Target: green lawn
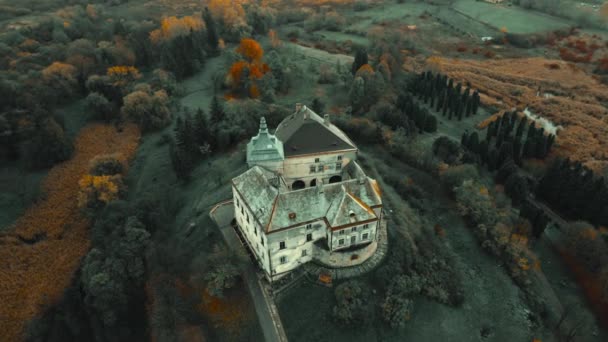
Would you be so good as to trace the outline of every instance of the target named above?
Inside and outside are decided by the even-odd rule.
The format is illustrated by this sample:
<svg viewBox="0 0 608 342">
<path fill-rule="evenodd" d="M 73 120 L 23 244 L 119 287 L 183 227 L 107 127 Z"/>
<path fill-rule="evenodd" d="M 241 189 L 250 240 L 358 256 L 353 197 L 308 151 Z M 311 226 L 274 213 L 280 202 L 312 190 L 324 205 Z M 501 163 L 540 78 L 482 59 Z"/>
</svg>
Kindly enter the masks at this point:
<svg viewBox="0 0 608 342">
<path fill-rule="evenodd" d="M 504 27 L 510 32 L 524 34 L 549 31 L 566 28 L 573 24 L 569 21 L 514 6 L 498 5 L 483 2 L 474 0 L 459 0 L 454 3 L 453 8 L 477 20 L 499 29 Z"/>
</svg>

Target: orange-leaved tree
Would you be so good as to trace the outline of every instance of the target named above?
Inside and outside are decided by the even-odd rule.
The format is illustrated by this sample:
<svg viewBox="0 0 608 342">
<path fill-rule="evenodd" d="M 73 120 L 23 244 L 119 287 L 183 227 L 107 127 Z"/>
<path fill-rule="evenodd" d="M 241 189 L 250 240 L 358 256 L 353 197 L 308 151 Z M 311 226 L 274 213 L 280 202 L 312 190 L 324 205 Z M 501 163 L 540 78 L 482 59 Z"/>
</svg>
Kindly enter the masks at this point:
<svg viewBox="0 0 608 342">
<path fill-rule="evenodd" d="M 162 18 L 160 28 L 149 32 L 150 39 L 155 45 L 163 41 L 168 41 L 176 37 L 186 35 L 190 33 L 190 31 L 201 31 L 205 26 L 204 22 L 200 16 L 185 16 L 181 18 L 177 18 L 176 16 L 171 16 Z"/>
<path fill-rule="evenodd" d="M 141 74 L 137 68 L 133 66 L 125 66 L 119 65 L 121 66 L 112 66 L 107 69 L 107 76 L 109 76 L 113 84 L 120 86 L 123 86 L 137 79 L 141 78 Z"/>
<path fill-rule="evenodd" d="M 250 97 L 255 98 L 260 95 L 260 88 L 256 81 L 260 79 L 271 70 L 268 65 L 262 61 L 264 51 L 260 44 L 253 39 L 247 38 L 241 40 L 240 44 L 235 51 L 241 55 L 244 59 L 235 62 L 230 68 L 227 77 L 227 83 L 231 85 L 233 95 L 247 95 Z"/>
</svg>

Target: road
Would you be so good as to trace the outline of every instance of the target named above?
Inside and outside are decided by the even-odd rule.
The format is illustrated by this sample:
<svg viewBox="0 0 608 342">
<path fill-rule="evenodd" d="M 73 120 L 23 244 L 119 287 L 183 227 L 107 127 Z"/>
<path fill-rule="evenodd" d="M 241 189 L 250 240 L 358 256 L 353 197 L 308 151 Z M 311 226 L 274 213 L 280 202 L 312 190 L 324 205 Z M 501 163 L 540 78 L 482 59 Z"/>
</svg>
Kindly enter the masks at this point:
<svg viewBox="0 0 608 342">
<path fill-rule="evenodd" d="M 287 342 L 287 338 L 274 300 L 268 293 L 263 283 L 264 281 L 258 273 L 255 264 L 246 261 L 243 276 L 255 306 L 256 315 L 257 314 L 266 342 Z M 234 217 L 234 213 L 232 201 L 227 201 L 214 206 L 210 213 L 211 218 L 215 221 L 229 247 L 236 253 L 239 254 L 249 261 L 249 258 L 235 231 L 231 226 L 230 223 Z"/>
</svg>

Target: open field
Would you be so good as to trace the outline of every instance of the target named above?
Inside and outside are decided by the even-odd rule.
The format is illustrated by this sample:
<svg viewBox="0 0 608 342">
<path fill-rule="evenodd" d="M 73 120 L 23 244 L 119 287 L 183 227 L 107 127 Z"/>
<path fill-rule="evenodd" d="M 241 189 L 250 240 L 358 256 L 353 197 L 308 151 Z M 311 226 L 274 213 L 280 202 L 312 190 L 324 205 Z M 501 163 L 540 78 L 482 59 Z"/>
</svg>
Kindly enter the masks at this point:
<svg viewBox="0 0 608 342">
<path fill-rule="evenodd" d="M 458 0 L 453 5 L 454 10 L 462 13 L 473 19 L 493 27 L 499 30 L 504 27 L 508 32 L 525 34 L 556 30 L 557 29 L 567 28 L 573 24 L 566 20 L 550 16 L 540 13 L 513 6 L 491 4 L 482 1 L 468 0 Z"/>
</svg>

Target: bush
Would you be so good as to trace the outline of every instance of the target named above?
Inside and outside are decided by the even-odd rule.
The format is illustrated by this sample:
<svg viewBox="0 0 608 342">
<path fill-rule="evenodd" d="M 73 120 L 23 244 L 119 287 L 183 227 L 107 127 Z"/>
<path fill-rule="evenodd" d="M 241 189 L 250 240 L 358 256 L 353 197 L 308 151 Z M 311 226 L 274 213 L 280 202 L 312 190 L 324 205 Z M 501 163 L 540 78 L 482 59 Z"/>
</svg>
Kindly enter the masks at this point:
<svg viewBox="0 0 608 342">
<path fill-rule="evenodd" d="M 459 143 L 445 136 L 441 136 L 434 141 L 433 146 L 433 151 L 434 155 L 438 157 L 442 161 L 450 165 L 458 163 L 462 156 L 463 150 Z"/>
<path fill-rule="evenodd" d="M 443 186 L 451 193 L 455 192 L 455 188 L 461 186 L 464 181 L 469 180 L 477 180 L 480 178 L 479 174 L 475 165 L 469 164 L 463 164 L 450 167 L 442 173 L 440 179 Z"/>
<path fill-rule="evenodd" d="M 485 225 L 487 228 L 493 226 L 497 221 L 497 215 L 496 210 L 493 205 L 493 200 L 489 194 L 488 189 L 477 181 L 468 179 L 464 181 L 461 185 L 456 187 L 454 192 L 460 213 L 472 221 L 474 225 Z"/>
<path fill-rule="evenodd" d="M 584 222 L 574 222 L 565 227 L 564 234 L 564 239 L 568 250 L 584 265 L 587 270 L 598 274 L 603 265 L 608 265 L 608 246 L 606 242 L 594 227 L 588 223 Z"/>
<path fill-rule="evenodd" d="M 370 304 L 370 291 L 366 284 L 356 280 L 351 280 L 337 286 L 335 290 L 335 295 L 337 304 L 333 309 L 333 316 L 340 324 L 356 326 L 362 325 L 370 321 L 369 319 L 372 313 L 372 308 Z"/>
<path fill-rule="evenodd" d="M 113 154 L 100 155 L 95 157 L 90 161 L 89 173 L 94 176 L 122 174 L 125 168 L 123 162 L 123 158 L 120 154 L 117 153 Z"/>
</svg>

